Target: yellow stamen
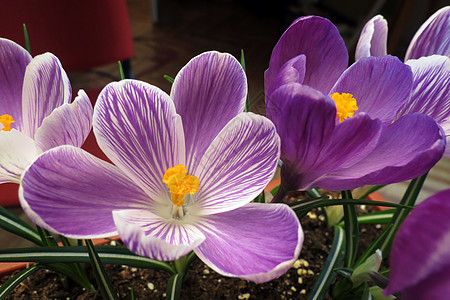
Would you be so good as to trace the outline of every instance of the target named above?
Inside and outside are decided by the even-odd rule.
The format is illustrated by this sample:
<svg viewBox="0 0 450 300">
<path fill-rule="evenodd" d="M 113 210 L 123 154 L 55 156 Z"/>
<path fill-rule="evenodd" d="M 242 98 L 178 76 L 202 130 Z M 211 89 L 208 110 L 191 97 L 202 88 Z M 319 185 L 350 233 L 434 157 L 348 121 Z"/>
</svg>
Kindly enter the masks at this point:
<svg viewBox="0 0 450 300">
<path fill-rule="evenodd" d="M 177 207 L 184 205 L 184 199 L 186 194 L 193 194 L 197 192 L 199 188 L 199 179 L 196 177 L 191 175 L 187 175 L 188 170 L 182 165 L 178 165 L 168 169 L 165 173 L 162 181 L 168 185 L 171 195 L 171 199 L 174 205 L 177 205 Z"/>
<path fill-rule="evenodd" d="M 16 121 L 11 116 L 7 114 L 4 114 L 0 116 L 0 123 L 5 127 L 0 130 L 6 131 L 10 131 L 12 130 L 11 125 L 11 123 L 13 123 Z"/>
<path fill-rule="evenodd" d="M 336 92 L 329 96 L 334 100 L 337 110 L 337 114 L 336 119 L 339 119 L 339 122 L 342 122 L 349 117 L 350 117 L 354 116 L 354 112 L 358 109 L 357 102 L 355 98 L 353 98 L 353 95 L 348 93 L 343 93 L 341 94 Z"/>
</svg>

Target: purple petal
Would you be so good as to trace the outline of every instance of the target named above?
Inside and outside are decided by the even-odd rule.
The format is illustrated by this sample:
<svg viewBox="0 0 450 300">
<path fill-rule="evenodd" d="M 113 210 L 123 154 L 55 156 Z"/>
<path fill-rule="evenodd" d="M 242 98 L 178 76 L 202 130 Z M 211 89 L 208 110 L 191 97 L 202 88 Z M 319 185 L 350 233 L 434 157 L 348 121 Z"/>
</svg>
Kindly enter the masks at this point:
<svg viewBox="0 0 450 300">
<path fill-rule="evenodd" d="M 437 272 L 433 273 L 429 275 L 423 280 L 418 283 L 403 290 L 401 295 L 403 300 L 431 299 L 437 300 L 440 299 L 445 300 L 450 294 L 450 273 L 449 271 L 450 265 L 447 265 Z M 420 263 L 421 261 L 420 257 L 419 259 Z M 448 246 L 446 246 L 448 250 Z"/>
<path fill-rule="evenodd" d="M 23 133 L 13 129 L 12 131 L 0 131 L 0 183 L 11 182 L 19 183 L 21 175 L 30 164 L 35 160 L 39 153 L 34 141 Z"/>
<path fill-rule="evenodd" d="M 31 60 L 31 55 L 23 48 L 19 45 L 7 39 L 0 38 L 0 107 L 0 115 L 7 114 L 11 115 L 16 122 L 12 124 L 12 128 L 22 131 L 22 92 L 24 76 L 26 67 Z"/>
<path fill-rule="evenodd" d="M 352 189 L 363 185 L 388 184 L 404 181 L 415 178 L 425 173 L 440 160 L 445 148 L 445 139 L 443 131 L 439 126 L 431 117 L 421 114 L 410 114 L 403 117 L 384 129 L 375 150 L 364 159 L 348 168 L 340 169 L 329 173 L 326 178 L 322 179 L 318 185 L 323 188 L 331 190 L 339 190 Z"/>
<path fill-rule="evenodd" d="M 20 200 L 23 208 L 32 221 L 54 232 L 60 233 L 73 238 L 87 238 L 111 236 L 117 233 L 112 214 L 112 210 L 135 208 L 150 209 L 154 204 L 143 191 L 116 167 L 99 159 L 79 148 L 71 146 L 60 146 L 44 153 L 27 169 L 21 181 Z"/>
<path fill-rule="evenodd" d="M 69 104 L 66 103 L 54 110 L 49 116 L 45 118 L 41 125 L 36 132 L 35 136 L 35 140 L 42 152 L 60 145 L 71 145 L 81 147 L 89 134 L 92 127 L 92 120 L 93 110 L 92 105 L 86 93 L 81 89 L 78 94 L 73 103 Z"/>
<path fill-rule="evenodd" d="M 204 241 L 205 237 L 201 231 L 190 221 L 185 223 L 174 219 L 168 219 L 155 214 L 148 210 L 127 209 L 129 210 L 115 210 L 113 213 L 115 223 L 121 239 L 130 250 L 139 255 L 162 261 L 170 261 L 175 260 L 187 254 L 194 249 Z"/>
<path fill-rule="evenodd" d="M 270 95 L 274 90 L 283 85 L 290 83 L 297 83 L 302 84 L 305 76 L 306 68 L 306 56 L 302 54 L 295 57 L 289 60 L 282 66 L 274 80 L 270 81 L 270 86 L 266 86 L 265 91 L 266 95 Z M 271 97 L 266 97 L 269 99 Z M 264 73 L 267 74 L 267 71 Z"/>
<path fill-rule="evenodd" d="M 270 95 L 271 101 L 267 101 L 267 114 L 272 117 L 281 140 L 281 157 L 285 171 L 289 169 L 283 178 L 283 185 L 286 190 L 296 190 L 303 184 L 301 174 L 308 170 L 313 170 L 315 163 L 320 158 L 320 151 L 335 128 L 336 108 L 334 102 L 330 98 L 318 91 L 307 86 L 296 84 L 289 84 L 281 87 Z"/>
<path fill-rule="evenodd" d="M 41 125 L 45 117 L 49 116 L 54 109 L 65 103 L 69 103 L 71 99 L 71 89 L 69 80 L 57 57 L 50 53 L 35 56 L 27 67 L 24 78 L 23 95 L 22 100 L 23 110 L 22 114 L 23 120 L 23 132 L 34 139 L 35 132 Z"/>
<path fill-rule="evenodd" d="M 392 122 L 398 111 L 410 97 L 413 79 L 410 67 L 402 63 L 398 58 L 390 56 L 384 56 L 382 57 L 374 57 L 362 58 L 356 62 L 344 72 L 330 92 L 330 94 L 335 92 L 352 94 L 357 101 L 358 109 L 355 114 L 362 112 L 368 113 L 373 118 L 378 118 L 388 125 Z"/>
<path fill-rule="evenodd" d="M 202 156 L 213 140 L 226 124 L 233 118 L 244 110 L 245 100 L 247 93 L 247 83 L 245 73 L 237 60 L 229 54 L 216 52 L 206 52 L 194 58 L 178 73 L 172 86 L 171 95 L 176 107 L 176 111 L 182 116 L 186 144 L 187 166 L 188 170 L 198 163 Z"/>
<path fill-rule="evenodd" d="M 273 125 L 267 118 L 250 113 L 242 113 L 229 122 L 214 140 L 203 156 L 199 164 L 192 174 L 198 177 L 200 182 L 200 189 L 193 197 L 193 203 L 192 214 L 203 215 L 231 210 L 246 204 L 252 200 L 260 193 L 273 177 L 279 158 L 279 138 Z"/>
<path fill-rule="evenodd" d="M 386 49 L 387 45 L 388 25 L 386 21 L 382 15 L 377 15 L 368 21 L 364 27 L 361 33 L 358 43 L 356 47 L 355 56 L 355 61 L 359 60 L 360 58 L 374 56 L 383 56 L 387 54 L 387 50 Z"/>
<path fill-rule="evenodd" d="M 446 6 L 434 13 L 418 30 L 411 41 L 405 56 L 405 61 L 412 59 L 417 59 L 424 56 L 429 56 L 434 54 L 438 54 L 446 56 L 450 56 L 450 40 L 449 36 L 450 28 L 450 6 Z"/>
<path fill-rule="evenodd" d="M 399 116 L 411 113 L 418 112 L 429 115 L 445 129 L 447 135 L 450 134 L 450 126 L 449 122 L 450 112 L 450 59 L 444 56 L 435 55 L 427 57 L 423 57 L 417 60 L 411 59 L 406 63 L 411 66 L 414 77 L 413 93 L 410 99 L 399 112 Z"/>
<path fill-rule="evenodd" d="M 299 255 L 303 242 L 303 231 L 294 212 L 287 206 L 283 204 L 261 204 L 251 203 L 235 210 L 208 216 L 202 224 L 201 230 L 206 237 L 205 241 L 194 251 L 204 263 L 217 272 L 226 276 L 238 277 L 257 282 L 266 282 L 278 277 L 285 273 Z"/>
<path fill-rule="evenodd" d="M 449 294 L 450 272 L 449 274 L 450 260 L 450 217 L 450 190 L 446 190 L 433 195 L 417 206 L 405 220 L 396 235 L 390 256 L 390 266 L 391 268 L 389 286 L 385 289 L 385 293 L 391 293 L 404 290 L 411 288 L 415 290 L 424 289 L 418 294 L 426 294 L 427 290 L 433 289 L 433 285 L 437 285 L 441 288 L 435 292 L 442 297 L 411 298 L 406 299 L 442 299 L 443 296 Z M 446 285 L 442 286 L 442 280 L 446 280 Z M 447 293 L 439 294 L 438 291 L 447 291 Z M 431 278 L 437 279 L 431 282 Z M 424 284 L 424 279 L 428 284 Z"/>
<path fill-rule="evenodd" d="M 135 80 L 125 80 L 113 83 L 106 86 L 99 96 L 94 111 L 94 132 L 99 146 L 112 162 L 116 165 L 147 193 L 153 199 L 161 202 L 170 201 L 167 185 L 162 180 L 167 169 L 185 163 L 185 154 L 183 130 L 180 116 L 176 114 L 174 105 L 170 97 L 158 88 L 147 83 Z"/>
<path fill-rule="evenodd" d="M 344 42 L 339 33 L 335 25 L 328 20 L 324 18 L 313 16 L 297 18 L 283 34 L 274 48 L 271 57 L 268 70 L 265 75 L 265 86 L 269 87 L 281 68 L 288 60 L 301 54 L 306 55 L 306 72 L 303 84 L 310 86 L 327 94 L 340 75 L 346 68 L 348 64 L 348 54 Z"/>
</svg>

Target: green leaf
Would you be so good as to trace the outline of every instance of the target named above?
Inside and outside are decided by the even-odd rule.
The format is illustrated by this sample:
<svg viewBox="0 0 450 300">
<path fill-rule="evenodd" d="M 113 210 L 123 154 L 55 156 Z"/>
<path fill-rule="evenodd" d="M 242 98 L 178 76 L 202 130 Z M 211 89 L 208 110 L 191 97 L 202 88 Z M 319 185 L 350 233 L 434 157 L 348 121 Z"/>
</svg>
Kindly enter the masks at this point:
<svg viewBox="0 0 450 300">
<path fill-rule="evenodd" d="M 368 282 L 364 283 L 364 288 L 363 293 L 361 299 L 362 300 L 371 300 L 373 299 L 371 293 L 370 294 L 368 283 L 366 283 Z"/>
<path fill-rule="evenodd" d="M 389 230 L 393 225 L 394 224 L 389 224 L 387 228 L 378 236 L 372 242 L 369 246 L 360 257 L 354 265 L 355 268 L 359 266 L 361 264 L 371 255 L 378 249 L 380 248 L 382 243 L 386 237 L 389 231 Z"/>
<path fill-rule="evenodd" d="M 91 240 L 87 239 L 85 241 L 88 251 L 90 260 L 94 275 L 103 298 L 104 299 L 118 300 L 119 298 L 118 294 L 113 286 L 111 281 L 105 270 L 102 262 L 99 256 L 96 251 L 94 246 Z"/>
<path fill-rule="evenodd" d="M 376 191 L 386 186 L 387 185 L 374 185 L 361 196 L 360 195 L 359 199 L 364 199 L 371 194 Z"/>
<path fill-rule="evenodd" d="M 19 262 L 64 263 L 88 263 L 90 262 L 86 247 L 84 246 L 73 246 L 69 247 L 36 247 L 26 248 L 4 249 L 0 249 L 0 262 Z M 127 265 L 133 267 L 150 268 L 162 270 L 172 274 L 176 273 L 172 266 L 166 262 L 162 262 L 148 258 L 139 256 L 133 253 L 124 247 L 116 246 L 97 246 L 96 249 L 104 264 L 110 264 Z"/>
<path fill-rule="evenodd" d="M 26 49 L 30 55 L 32 55 L 30 42 L 28 33 L 27 28 L 25 22 L 23 25 L 24 37 L 25 41 Z"/>
<path fill-rule="evenodd" d="M 167 289 L 166 294 L 167 294 L 166 299 L 169 300 L 175 300 L 180 299 L 181 293 L 182 282 L 183 278 L 183 274 L 182 273 L 178 273 L 173 275 L 169 278 L 167 285 Z"/>
<path fill-rule="evenodd" d="M 163 75 L 164 79 L 166 79 L 169 83 L 173 84 L 174 80 L 175 79 L 167 75 Z"/>
<path fill-rule="evenodd" d="M 336 274 L 333 270 L 336 268 L 341 266 L 344 257 L 345 237 L 345 233 L 343 228 L 336 226 L 335 229 L 333 242 L 329 254 L 327 258 L 320 274 L 315 284 L 308 297 L 308 300 L 314 300 L 323 298 L 327 292 L 336 275 Z"/>
<path fill-rule="evenodd" d="M 120 77 L 121 80 L 124 80 L 125 78 L 123 67 L 121 61 L 118 61 L 118 65 L 119 69 Z"/>
<path fill-rule="evenodd" d="M 356 257 L 359 241 L 359 227 L 357 217 L 356 209 L 355 205 L 351 204 L 343 205 L 344 215 L 344 225 L 346 236 L 346 243 L 344 265 L 346 267 L 350 267 L 353 263 Z M 342 198 L 347 198 L 352 199 L 351 191 L 342 191 Z"/>
<path fill-rule="evenodd" d="M 20 236 L 38 245 L 43 245 L 42 241 L 38 233 L 29 225 L 6 209 L 0 206 L 0 228 L 1 228 L 16 235 Z"/>
<path fill-rule="evenodd" d="M 37 264 L 23 270 L 16 274 L 5 282 L 0 286 L 0 300 L 2 300 L 6 298 L 12 290 L 14 290 L 16 286 L 17 286 L 23 281 L 34 273 L 39 270 L 39 268 Z"/>
<path fill-rule="evenodd" d="M 241 49 L 240 63 L 244 71 L 245 74 L 246 72 L 246 65 L 245 60 L 244 51 L 245 50 Z M 249 96 L 247 92 L 246 100 L 245 111 L 245 112 L 249 112 L 250 110 Z"/>
<path fill-rule="evenodd" d="M 358 216 L 358 223 L 361 224 L 386 224 L 390 223 L 395 212 L 395 209 L 390 209 L 392 210 L 387 210 L 374 212 L 365 214 L 360 216 Z M 344 223 L 340 223 L 339 225 L 343 224 Z"/>
<path fill-rule="evenodd" d="M 38 226 L 36 226 L 39 234 L 44 246 L 52 247 L 53 246 L 58 247 L 58 245 L 56 241 L 53 237 L 50 232 L 45 229 Z"/>
<path fill-rule="evenodd" d="M 396 299 L 395 297 L 391 295 L 389 296 L 384 296 L 383 291 L 383 289 L 377 286 L 373 286 L 369 288 L 370 294 L 377 300 L 391 300 Z"/>
<path fill-rule="evenodd" d="M 132 285 L 131 283 L 130 292 L 130 300 L 136 300 L 135 292 L 134 287 L 133 283 Z"/>
<path fill-rule="evenodd" d="M 274 197 L 280 187 L 280 185 L 277 185 L 277 186 L 273 188 L 270 192 Z"/>
<path fill-rule="evenodd" d="M 396 233 L 403 222 L 411 210 L 415 203 L 428 174 L 427 173 L 411 181 L 400 203 L 402 205 L 406 206 L 406 208 L 398 209 L 393 216 L 392 221 L 393 226 L 389 228 L 389 230 L 383 242 L 380 247 L 380 249 L 385 256 L 390 252 L 391 246 Z"/>
</svg>

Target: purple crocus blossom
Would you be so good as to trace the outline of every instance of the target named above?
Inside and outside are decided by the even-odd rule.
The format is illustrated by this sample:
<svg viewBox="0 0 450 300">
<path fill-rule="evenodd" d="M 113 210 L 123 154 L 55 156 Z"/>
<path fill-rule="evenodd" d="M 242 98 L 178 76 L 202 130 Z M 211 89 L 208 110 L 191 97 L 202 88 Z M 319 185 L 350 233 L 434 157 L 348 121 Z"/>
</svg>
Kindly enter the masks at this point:
<svg viewBox="0 0 450 300">
<path fill-rule="evenodd" d="M 410 98 L 399 112 L 398 117 L 408 113 L 420 112 L 432 116 L 444 130 L 447 138 L 446 156 L 450 157 L 450 36 L 450 5 L 439 10 L 428 19 L 419 29 L 413 38 L 406 53 L 405 60 L 406 64 L 410 66 L 413 72 L 413 90 Z M 388 28 L 387 22 L 381 15 L 377 15 L 367 22 L 360 36 L 355 55 L 356 60 L 365 57 L 386 55 L 386 47 Z"/>
<path fill-rule="evenodd" d="M 105 162 L 78 148 L 63 146 L 50 150 L 39 157 L 23 176 L 20 194 L 21 204 L 32 220 L 50 230 L 75 238 L 103 237 L 118 234 L 129 249 L 140 255 L 163 261 L 175 260 L 193 250 L 209 267 L 226 276 L 235 276 L 258 282 L 265 282 L 285 273 L 299 254 L 303 240 L 303 232 L 295 214 L 287 205 L 249 203 L 262 191 L 274 174 L 279 156 L 279 138 L 273 125 L 267 118 L 250 113 L 243 113 L 247 88 L 245 73 L 237 60 L 230 55 L 216 52 L 206 52 L 192 59 L 176 76 L 170 96 L 154 86 L 137 80 L 125 80 L 107 85 L 101 93 L 94 109 L 94 131 L 99 145 L 114 165 Z M 171 176 L 182 176 L 172 182 Z M 180 181 L 182 192 L 177 191 Z"/>
<path fill-rule="evenodd" d="M 389 284 L 383 292 L 387 295 L 401 291 L 403 300 L 447 299 L 450 294 L 450 200 L 450 190 L 444 190 L 430 197 L 418 205 L 404 221 L 394 239 L 390 257 L 390 277 Z"/>
<path fill-rule="evenodd" d="M 266 105 L 267 116 L 274 122 L 281 139 L 281 157 L 283 164 L 281 171 L 281 181 L 282 189 L 274 201 L 280 201 L 286 191 L 309 189 L 313 187 L 320 187 L 331 190 L 346 190 L 369 184 L 387 184 L 407 180 L 421 175 L 431 168 L 442 156 L 445 146 L 445 138 L 441 128 L 431 117 L 419 113 L 407 114 L 399 117 L 398 113 L 409 99 L 413 83 L 411 68 L 392 56 L 362 58 L 347 69 L 348 56 L 344 43 L 336 27 L 329 20 L 319 17 L 309 16 L 297 19 L 284 33 L 273 50 L 269 66 L 265 73 Z M 344 121 L 336 120 L 338 110 L 332 97 L 336 94 L 350 94 L 357 103 L 358 109 Z"/>
<path fill-rule="evenodd" d="M 0 183 L 11 182 L 19 183 L 22 173 L 40 153 L 57 146 L 67 144 L 80 147 L 84 142 L 91 129 L 92 119 L 92 106 L 88 97 L 84 91 L 80 90 L 74 102 L 70 104 L 71 98 L 71 88 L 68 78 L 57 57 L 50 53 L 46 53 L 32 58 L 28 52 L 17 44 L 7 39 L 0 38 L 0 119 L 11 121 L 0 123 Z"/>
</svg>

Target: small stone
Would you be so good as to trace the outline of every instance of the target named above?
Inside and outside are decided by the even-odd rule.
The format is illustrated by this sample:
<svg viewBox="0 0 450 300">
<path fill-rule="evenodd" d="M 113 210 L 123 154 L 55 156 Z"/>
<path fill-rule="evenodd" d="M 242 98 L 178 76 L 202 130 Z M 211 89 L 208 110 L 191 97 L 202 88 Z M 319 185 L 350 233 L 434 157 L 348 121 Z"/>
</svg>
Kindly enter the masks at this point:
<svg viewBox="0 0 450 300">
<path fill-rule="evenodd" d="M 163 293 L 162 296 L 164 298 L 168 295 L 165 293 Z"/>
<path fill-rule="evenodd" d="M 293 267 L 293 268 L 297 269 L 301 267 L 302 263 L 301 265 L 301 260 L 298 259 L 294 262 Z"/>
<path fill-rule="evenodd" d="M 117 242 L 113 240 L 111 242 L 110 240 L 110 245 L 115 246 L 117 245 Z"/>
<path fill-rule="evenodd" d="M 367 231 L 367 229 L 366 228 L 362 228 L 361 231 L 362 233 L 366 233 Z"/>
<path fill-rule="evenodd" d="M 316 214 L 312 212 L 308 212 L 307 215 L 310 219 L 317 219 L 317 215 Z"/>
<path fill-rule="evenodd" d="M 300 294 L 306 294 L 306 289 L 302 289 L 300 292 Z"/>
<path fill-rule="evenodd" d="M 298 269 L 297 272 L 297 274 L 301 276 L 302 275 L 306 275 L 307 274 L 307 270 L 303 269 Z"/>
<path fill-rule="evenodd" d="M 290 291 L 287 292 L 288 295 L 292 295 L 292 292 Z"/>
<path fill-rule="evenodd" d="M 138 269 L 134 267 L 130 269 L 131 271 L 132 272 L 136 272 L 137 270 Z"/>
<path fill-rule="evenodd" d="M 203 272 L 203 274 L 207 274 L 205 275 L 210 274 L 210 271 L 208 269 L 204 269 Z"/>
<path fill-rule="evenodd" d="M 154 284 L 150 282 L 147 284 L 147 286 L 149 289 L 150 290 L 154 290 Z"/>
<path fill-rule="evenodd" d="M 250 293 L 243 293 L 245 294 L 240 294 L 238 297 L 239 300 L 248 300 L 250 297 Z"/>
<path fill-rule="evenodd" d="M 366 205 L 361 205 L 360 208 L 362 210 L 366 210 Z"/>
<path fill-rule="evenodd" d="M 376 224 L 375 227 L 376 229 L 380 229 L 381 228 L 381 224 Z"/>
<path fill-rule="evenodd" d="M 314 275 L 314 272 L 312 270 L 308 269 L 307 272 L 308 275 Z"/>
<path fill-rule="evenodd" d="M 298 290 L 293 286 L 292 285 L 291 289 L 294 293 L 295 292 Z"/>
<path fill-rule="evenodd" d="M 218 279 L 217 282 L 220 283 L 221 281 L 221 279 Z"/>
<path fill-rule="evenodd" d="M 321 222 L 325 221 L 325 216 L 323 215 L 319 215 L 319 217 L 318 217 L 320 221 L 323 221 Z"/>
<path fill-rule="evenodd" d="M 304 267 L 309 267 L 309 262 L 303 259 L 301 259 L 301 262 Z"/>
<path fill-rule="evenodd" d="M 303 284 L 303 280 L 302 277 L 299 277 L 298 280 L 298 284 Z"/>
</svg>

